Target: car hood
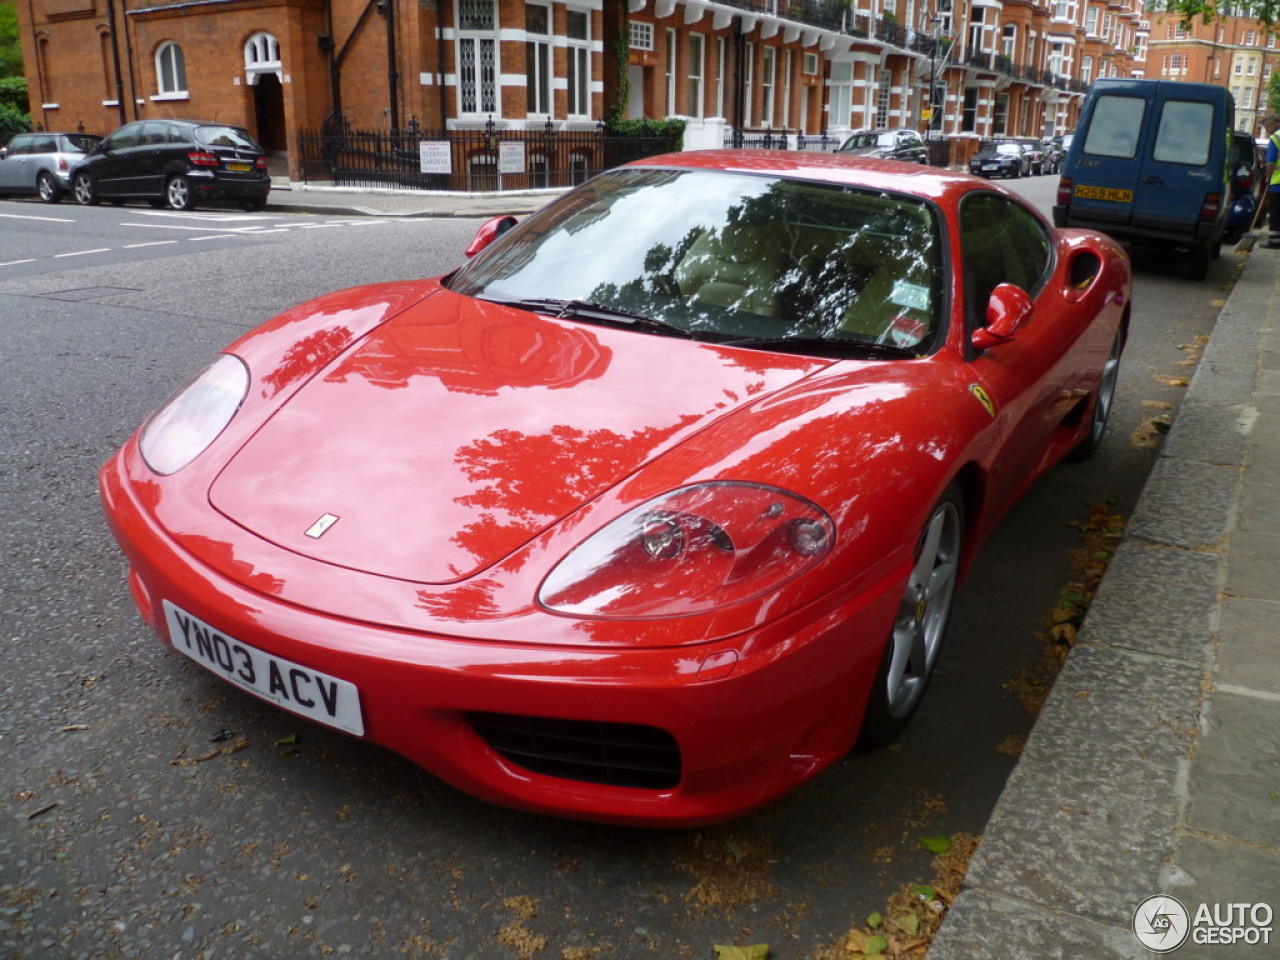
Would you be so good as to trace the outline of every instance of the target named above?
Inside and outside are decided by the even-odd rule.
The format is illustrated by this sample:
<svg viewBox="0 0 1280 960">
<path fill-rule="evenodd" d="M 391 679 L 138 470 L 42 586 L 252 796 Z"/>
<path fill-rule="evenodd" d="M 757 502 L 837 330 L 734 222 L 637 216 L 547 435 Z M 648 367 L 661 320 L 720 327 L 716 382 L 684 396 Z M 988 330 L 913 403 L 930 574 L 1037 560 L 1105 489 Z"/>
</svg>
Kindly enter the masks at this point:
<svg viewBox="0 0 1280 960">
<path fill-rule="evenodd" d="M 501 559 L 553 524 L 718 418 L 829 365 L 830 361 L 733 349 L 549 318 L 441 291 L 383 324 L 302 386 L 229 460 L 209 489 L 213 507 L 257 536 L 316 560 L 413 582 L 446 583 L 466 578 Z"/>
</svg>

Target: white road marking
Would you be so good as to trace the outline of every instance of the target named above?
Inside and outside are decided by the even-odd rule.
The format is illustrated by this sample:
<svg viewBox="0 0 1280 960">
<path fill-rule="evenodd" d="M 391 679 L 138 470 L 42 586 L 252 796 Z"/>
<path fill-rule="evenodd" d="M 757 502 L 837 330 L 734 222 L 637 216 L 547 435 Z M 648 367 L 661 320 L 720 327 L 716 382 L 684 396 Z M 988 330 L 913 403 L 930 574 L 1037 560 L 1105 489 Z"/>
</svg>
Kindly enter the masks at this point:
<svg viewBox="0 0 1280 960">
<path fill-rule="evenodd" d="M 56 258 L 63 258 L 111 252 L 111 248 L 98 248 L 96 249 L 70 252 L 52 255 Z"/>
<path fill-rule="evenodd" d="M 28 215 L 0 214 L 0 217 L 11 219 L 30 220 L 47 222 L 66 223 L 76 223 L 77 221 L 72 218 L 64 218 Z"/>
</svg>

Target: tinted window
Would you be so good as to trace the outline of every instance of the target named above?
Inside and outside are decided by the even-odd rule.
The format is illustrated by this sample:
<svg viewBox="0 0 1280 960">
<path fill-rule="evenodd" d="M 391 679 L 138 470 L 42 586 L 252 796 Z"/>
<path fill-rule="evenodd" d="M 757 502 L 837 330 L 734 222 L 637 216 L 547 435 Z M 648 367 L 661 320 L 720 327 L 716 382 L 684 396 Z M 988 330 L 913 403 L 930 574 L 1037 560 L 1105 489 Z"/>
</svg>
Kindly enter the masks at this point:
<svg viewBox="0 0 1280 960">
<path fill-rule="evenodd" d="M 1107 95 L 1097 99 L 1085 139 L 1084 150 L 1085 154 L 1129 159 L 1135 157 L 1146 108 L 1146 100 L 1134 97 Z"/>
<path fill-rule="evenodd" d="M 1208 162 L 1211 144 L 1210 139 L 1214 131 L 1213 117 L 1214 109 L 1212 104 L 1204 101 L 1187 101 L 1171 100 L 1166 102 L 1161 113 L 1153 155 L 1156 161 L 1201 166 Z"/>
<path fill-rule="evenodd" d="M 103 142 L 106 148 L 117 150 L 132 147 L 135 143 L 141 125 L 133 124 L 122 128 L 111 135 Z"/>
<path fill-rule="evenodd" d="M 258 149 L 258 145 L 247 131 L 238 127 L 209 125 L 196 128 L 195 133 L 195 139 L 200 143 L 211 146 L 236 147 L 250 149 Z"/>
<path fill-rule="evenodd" d="M 1015 284 L 1033 295 L 1038 292 L 1051 260 L 1051 242 L 1045 227 L 1031 214 L 1013 201 L 991 194 L 975 193 L 965 198 L 960 209 L 961 240 L 964 253 L 964 280 L 967 307 L 972 323 L 984 323 L 987 301 L 995 287 L 1006 282 Z"/>
<path fill-rule="evenodd" d="M 92 149 L 98 141 L 96 137 L 85 135 L 74 134 L 76 135 L 67 135 L 61 138 L 61 149 L 65 152 L 85 153 Z"/>
<path fill-rule="evenodd" d="M 31 140 L 31 135 L 17 135 L 9 142 L 8 149 L 8 155 L 12 156 L 25 154 L 29 152 L 29 147 Z"/>
</svg>

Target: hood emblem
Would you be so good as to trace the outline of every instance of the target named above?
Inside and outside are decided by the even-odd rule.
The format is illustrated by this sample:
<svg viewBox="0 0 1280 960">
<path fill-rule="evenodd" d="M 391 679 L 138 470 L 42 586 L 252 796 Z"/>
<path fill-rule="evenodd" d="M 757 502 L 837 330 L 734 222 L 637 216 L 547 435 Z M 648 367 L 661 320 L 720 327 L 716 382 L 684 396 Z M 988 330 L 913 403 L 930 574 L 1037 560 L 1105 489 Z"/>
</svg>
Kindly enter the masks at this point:
<svg viewBox="0 0 1280 960">
<path fill-rule="evenodd" d="M 329 513 L 325 513 L 318 518 L 305 532 L 306 536 L 314 539 L 318 539 L 324 535 L 340 518 L 337 516 Z"/>
</svg>

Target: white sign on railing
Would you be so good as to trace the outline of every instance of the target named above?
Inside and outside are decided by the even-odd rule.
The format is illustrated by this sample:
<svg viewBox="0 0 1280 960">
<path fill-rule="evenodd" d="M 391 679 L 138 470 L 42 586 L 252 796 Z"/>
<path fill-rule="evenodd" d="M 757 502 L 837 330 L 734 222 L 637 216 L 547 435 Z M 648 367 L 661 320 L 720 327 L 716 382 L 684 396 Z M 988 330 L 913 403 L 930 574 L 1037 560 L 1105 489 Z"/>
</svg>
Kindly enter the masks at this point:
<svg viewBox="0 0 1280 960">
<path fill-rule="evenodd" d="M 525 143 L 521 141 L 508 142 L 504 141 L 498 143 L 498 173 L 503 174 L 517 174 L 525 172 Z"/>
<path fill-rule="evenodd" d="M 452 169 L 451 159 L 452 155 L 451 146 L 448 141 L 419 141 L 420 157 L 420 172 L 426 174 L 452 174 Z"/>
</svg>

